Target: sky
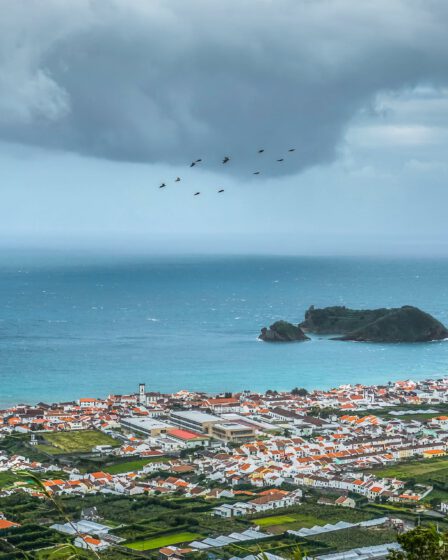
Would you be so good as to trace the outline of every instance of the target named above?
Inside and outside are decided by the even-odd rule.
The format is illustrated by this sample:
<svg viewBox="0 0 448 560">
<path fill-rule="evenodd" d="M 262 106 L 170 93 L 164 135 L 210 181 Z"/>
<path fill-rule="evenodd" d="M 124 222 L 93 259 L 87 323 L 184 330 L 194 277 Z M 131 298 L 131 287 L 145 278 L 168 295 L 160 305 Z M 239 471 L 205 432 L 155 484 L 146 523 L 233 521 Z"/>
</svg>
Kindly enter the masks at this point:
<svg viewBox="0 0 448 560">
<path fill-rule="evenodd" d="M 193 0 L 0 0 L 0 247 L 46 248 L 63 251 L 92 250 L 122 253 L 422 254 L 448 255 L 448 157 L 448 3 L 444 0 L 231 0 Z M 203 162 L 190 169 L 190 161 L 200 158 Z M 225 155 L 231 157 L 229 164 L 220 163 Z"/>
</svg>

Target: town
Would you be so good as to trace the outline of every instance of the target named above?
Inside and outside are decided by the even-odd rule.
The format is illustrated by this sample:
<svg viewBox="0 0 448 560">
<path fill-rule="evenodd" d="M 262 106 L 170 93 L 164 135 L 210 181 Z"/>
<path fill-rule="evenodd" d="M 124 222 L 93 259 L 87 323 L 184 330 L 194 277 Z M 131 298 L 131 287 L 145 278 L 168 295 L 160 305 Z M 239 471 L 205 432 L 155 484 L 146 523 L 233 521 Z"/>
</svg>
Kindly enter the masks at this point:
<svg viewBox="0 0 448 560">
<path fill-rule="evenodd" d="M 148 391 L 143 383 L 135 393 L 96 398 L 86 395 L 73 402 L 15 406 L 0 411 L 0 559 L 23 558 L 47 559 L 69 544 L 81 558 L 246 558 L 263 552 L 270 559 L 291 557 L 298 546 L 309 558 L 339 560 L 349 550 L 352 558 L 386 558 L 390 550 L 399 548 L 397 536 L 417 526 L 436 523 L 446 531 L 448 524 L 448 378 L 419 381 L 399 381 L 377 386 L 345 385 L 329 390 L 308 391 L 297 387 L 288 392 L 206 394 L 183 390 L 171 395 Z"/>
</svg>

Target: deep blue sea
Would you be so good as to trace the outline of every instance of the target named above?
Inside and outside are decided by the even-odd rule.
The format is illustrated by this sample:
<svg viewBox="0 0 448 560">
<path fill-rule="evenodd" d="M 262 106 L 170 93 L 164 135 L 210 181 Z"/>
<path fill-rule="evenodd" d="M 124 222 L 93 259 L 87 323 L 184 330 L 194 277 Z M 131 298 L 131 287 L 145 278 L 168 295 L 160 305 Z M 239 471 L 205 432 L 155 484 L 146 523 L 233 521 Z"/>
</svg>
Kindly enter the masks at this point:
<svg viewBox="0 0 448 560">
<path fill-rule="evenodd" d="M 136 391 L 138 382 L 146 382 L 148 390 L 172 391 L 184 388 L 210 391 L 305 387 L 329 387 L 344 383 L 377 383 L 399 378 L 420 378 L 448 374 L 448 342 L 386 345 L 334 341 L 316 337 L 310 342 L 274 345 L 256 341 L 260 328 L 280 318 L 299 323 L 309 305 L 324 306 L 337 304 L 365 308 L 413 304 L 429 312 L 448 325 L 448 260 L 412 259 L 259 257 L 173 257 L 118 261 L 28 260 L 3 256 L 0 261 L 0 406 L 20 402 L 52 401 Z"/>
</svg>

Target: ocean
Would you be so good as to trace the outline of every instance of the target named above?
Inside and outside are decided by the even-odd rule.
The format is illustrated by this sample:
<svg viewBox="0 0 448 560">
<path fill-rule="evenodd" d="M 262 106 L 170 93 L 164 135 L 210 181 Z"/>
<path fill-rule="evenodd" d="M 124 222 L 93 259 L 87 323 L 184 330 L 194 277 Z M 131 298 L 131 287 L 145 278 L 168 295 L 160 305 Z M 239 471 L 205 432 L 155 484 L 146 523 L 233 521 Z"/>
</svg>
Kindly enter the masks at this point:
<svg viewBox="0 0 448 560">
<path fill-rule="evenodd" d="M 210 392 L 271 389 L 288 390 L 294 387 L 325 388 L 347 383 L 373 384 L 397 379 L 442 376 L 448 374 L 448 341 L 417 344 L 374 344 L 332 341 L 324 337 L 314 337 L 309 343 L 269 344 L 256 340 L 260 330 L 279 318 L 300 323 L 308 306 L 346 305 L 356 308 L 388 307 L 415 304 L 448 325 L 448 259 L 255 257 L 174 257 L 118 260 L 92 259 L 74 261 L 10 258 L 4 254 L 0 259 L 0 406 L 23 402 L 54 401 L 135 392 L 139 382 L 145 382 L 148 390 L 171 392 L 185 388 Z"/>
</svg>

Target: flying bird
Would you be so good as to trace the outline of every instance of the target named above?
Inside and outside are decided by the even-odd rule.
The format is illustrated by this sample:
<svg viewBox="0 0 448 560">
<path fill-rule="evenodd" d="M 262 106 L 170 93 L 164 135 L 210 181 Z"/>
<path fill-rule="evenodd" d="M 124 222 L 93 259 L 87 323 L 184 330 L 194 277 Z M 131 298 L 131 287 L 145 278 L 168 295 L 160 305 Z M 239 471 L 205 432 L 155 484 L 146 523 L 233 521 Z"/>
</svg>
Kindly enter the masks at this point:
<svg viewBox="0 0 448 560">
<path fill-rule="evenodd" d="M 200 192 L 196 192 L 195 194 L 194 192 L 194 196 L 196 196 L 200 195 Z"/>
<path fill-rule="evenodd" d="M 224 189 L 220 189 L 219 191 L 218 189 L 218 193 L 223 193 L 224 191 Z"/>
<path fill-rule="evenodd" d="M 159 188 L 163 188 L 167 186 L 165 185 L 167 184 L 163 183 L 159 186 Z"/>
<path fill-rule="evenodd" d="M 260 171 L 257 171 L 252 174 L 256 175 L 259 175 L 260 173 Z"/>
<path fill-rule="evenodd" d="M 194 167 L 196 164 L 196 163 L 194 160 L 190 165 L 190 167 Z"/>
<path fill-rule="evenodd" d="M 195 164 L 196 163 L 202 162 L 202 159 L 199 159 L 195 160 Z"/>
<path fill-rule="evenodd" d="M 283 162 L 284 160 L 284 158 L 279 158 L 281 159 L 277 159 L 277 162 Z"/>
<path fill-rule="evenodd" d="M 258 153 L 262 153 L 266 150 L 263 149 L 260 149 L 259 148 Z"/>
<path fill-rule="evenodd" d="M 222 162 L 224 164 L 226 164 L 230 159 L 230 157 L 226 156 L 225 156 Z"/>
<path fill-rule="evenodd" d="M 178 176 L 175 180 L 175 182 L 180 182 L 181 180 L 180 176 L 179 178 Z"/>
<path fill-rule="evenodd" d="M 295 150 L 295 148 L 292 148 L 287 151 L 289 152 L 294 152 Z"/>
</svg>

